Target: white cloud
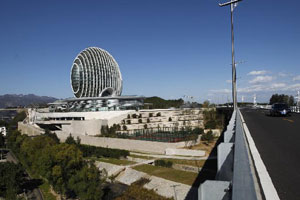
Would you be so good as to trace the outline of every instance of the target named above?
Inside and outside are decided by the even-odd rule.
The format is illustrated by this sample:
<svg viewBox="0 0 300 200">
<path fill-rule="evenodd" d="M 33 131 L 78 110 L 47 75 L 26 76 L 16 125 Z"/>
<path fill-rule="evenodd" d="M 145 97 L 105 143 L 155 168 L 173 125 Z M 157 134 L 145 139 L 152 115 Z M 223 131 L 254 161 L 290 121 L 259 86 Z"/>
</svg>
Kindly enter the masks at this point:
<svg viewBox="0 0 300 200">
<path fill-rule="evenodd" d="M 249 81 L 249 83 L 254 84 L 260 83 L 264 83 L 272 81 L 274 78 L 271 76 L 258 76 L 253 79 Z"/>
<path fill-rule="evenodd" d="M 283 77 L 287 77 L 289 74 L 283 72 L 279 72 L 278 75 L 278 76 Z"/>
<path fill-rule="evenodd" d="M 300 79 L 300 75 L 293 77 L 293 81 L 299 81 Z"/>
<path fill-rule="evenodd" d="M 296 84 L 293 84 L 286 87 L 286 90 L 295 91 L 296 91 L 300 90 L 300 83 Z"/>
<path fill-rule="evenodd" d="M 226 83 L 232 83 L 232 80 L 226 80 Z"/>
<path fill-rule="evenodd" d="M 231 90 L 229 89 L 219 89 L 217 90 L 211 90 L 211 92 L 216 93 L 231 93 Z"/>
<path fill-rule="evenodd" d="M 263 70 L 259 71 L 252 71 L 247 74 L 249 75 L 263 75 L 267 73 L 267 71 L 266 70 Z"/>
</svg>

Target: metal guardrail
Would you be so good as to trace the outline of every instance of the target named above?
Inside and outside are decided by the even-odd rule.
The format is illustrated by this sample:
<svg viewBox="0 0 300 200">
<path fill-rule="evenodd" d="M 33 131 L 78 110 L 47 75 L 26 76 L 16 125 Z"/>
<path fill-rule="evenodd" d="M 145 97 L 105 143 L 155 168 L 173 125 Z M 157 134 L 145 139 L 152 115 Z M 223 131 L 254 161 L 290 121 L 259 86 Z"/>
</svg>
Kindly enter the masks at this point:
<svg viewBox="0 0 300 200">
<path fill-rule="evenodd" d="M 257 191 L 257 188 L 255 184 L 256 176 L 254 169 L 252 167 L 252 162 L 251 158 L 248 144 L 246 138 L 239 110 L 238 111 L 234 111 L 224 134 L 224 142 L 218 145 L 218 170 L 216 180 L 208 180 L 201 184 L 198 190 L 198 199 L 201 200 L 255 200 L 259 199 L 260 195 Z"/>
</svg>

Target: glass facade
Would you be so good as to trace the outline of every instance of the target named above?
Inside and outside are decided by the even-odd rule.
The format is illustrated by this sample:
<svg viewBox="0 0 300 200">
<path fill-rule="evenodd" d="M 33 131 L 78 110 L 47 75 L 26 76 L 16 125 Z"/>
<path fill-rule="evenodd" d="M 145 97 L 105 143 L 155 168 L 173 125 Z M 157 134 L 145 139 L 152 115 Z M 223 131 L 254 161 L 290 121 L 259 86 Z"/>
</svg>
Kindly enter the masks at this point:
<svg viewBox="0 0 300 200">
<path fill-rule="evenodd" d="M 71 71 L 71 84 L 74 95 L 78 98 L 87 97 L 92 97 L 115 96 L 120 96 L 122 91 L 122 78 L 120 70 L 118 65 L 114 58 L 106 51 L 102 49 L 95 47 L 91 47 L 84 50 L 78 54 L 73 63 Z"/>
</svg>

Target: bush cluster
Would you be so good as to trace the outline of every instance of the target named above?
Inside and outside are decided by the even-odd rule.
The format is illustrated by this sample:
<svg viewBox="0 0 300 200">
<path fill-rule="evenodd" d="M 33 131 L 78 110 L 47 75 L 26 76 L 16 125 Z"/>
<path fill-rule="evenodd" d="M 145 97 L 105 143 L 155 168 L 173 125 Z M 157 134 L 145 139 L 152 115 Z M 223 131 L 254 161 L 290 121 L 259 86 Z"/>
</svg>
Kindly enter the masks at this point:
<svg viewBox="0 0 300 200">
<path fill-rule="evenodd" d="M 214 137 L 212 131 L 211 130 L 206 133 L 202 135 L 201 140 L 206 141 L 209 143 L 214 139 Z"/>
<path fill-rule="evenodd" d="M 124 158 L 128 156 L 129 154 L 130 153 L 126 150 L 113 149 L 100 147 L 91 146 L 87 145 L 82 145 L 82 143 L 79 147 L 79 148 L 83 154 L 84 157 L 106 157 L 115 158 L 120 159 L 118 158 L 124 157 Z"/>
<path fill-rule="evenodd" d="M 173 166 L 173 162 L 171 161 L 159 160 L 155 160 L 154 164 L 156 165 L 154 166 L 160 166 L 170 168 Z"/>
</svg>

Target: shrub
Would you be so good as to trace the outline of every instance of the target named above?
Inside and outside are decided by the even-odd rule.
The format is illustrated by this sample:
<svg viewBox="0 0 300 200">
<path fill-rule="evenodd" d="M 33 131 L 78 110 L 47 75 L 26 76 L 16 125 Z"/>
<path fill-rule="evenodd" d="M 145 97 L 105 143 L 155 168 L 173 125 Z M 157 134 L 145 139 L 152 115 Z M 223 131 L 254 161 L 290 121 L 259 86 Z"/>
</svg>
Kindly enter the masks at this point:
<svg viewBox="0 0 300 200">
<path fill-rule="evenodd" d="M 192 134 L 196 134 L 199 135 L 204 133 L 204 130 L 201 128 L 197 127 L 192 130 Z"/>
<path fill-rule="evenodd" d="M 70 144 L 76 144 L 76 142 L 74 138 L 70 133 L 69 135 L 65 141 L 65 143 Z"/>
<path fill-rule="evenodd" d="M 148 117 L 147 119 L 147 123 L 150 123 L 150 119 Z"/>
<path fill-rule="evenodd" d="M 127 131 L 125 130 L 127 130 L 127 126 L 125 125 L 123 125 L 123 130 Z"/>
<path fill-rule="evenodd" d="M 141 123 L 142 123 L 142 119 L 139 119 L 138 122 Z"/>
<path fill-rule="evenodd" d="M 160 160 L 155 160 L 154 164 L 156 165 L 154 166 L 160 166 L 164 167 L 171 168 L 173 164 L 174 163 L 170 161 Z"/>
<path fill-rule="evenodd" d="M 210 120 L 205 123 L 205 128 L 208 129 L 215 129 L 216 127 L 216 120 Z"/>
<path fill-rule="evenodd" d="M 146 123 L 145 125 L 144 123 L 144 129 L 147 129 L 148 128 Z"/>
<path fill-rule="evenodd" d="M 131 124 L 131 120 L 127 120 L 127 124 Z"/>
<path fill-rule="evenodd" d="M 128 113 L 127 118 L 130 119 L 130 114 L 129 115 Z"/>
<path fill-rule="evenodd" d="M 169 121 L 170 121 L 171 123 L 172 119 L 170 116 L 168 120 Z"/>
<path fill-rule="evenodd" d="M 201 140 L 206 141 L 209 143 L 212 141 L 214 137 L 212 131 L 211 130 L 206 133 L 202 135 Z"/>
<path fill-rule="evenodd" d="M 133 113 L 135 114 L 132 114 L 132 118 L 137 118 L 137 114 Z"/>
<path fill-rule="evenodd" d="M 149 117 L 153 117 L 153 113 L 149 113 Z"/>
<path fill-rule="evenodd" d="M 86 145 L 80 145 L 79 148 L 83 154 L 84 157 L 89 157 L 93 156 L 98 157 L 109 157 L 114 158 L 127 157 L 129 154 L 130 153 L 126 150 L 113 149 L 109 148 L 98 147 Z"/>
<path fill-rule="evenodd" d="M 142 118 L 142 114 L 139 114 L 139 118 Z"/>
<path fill-rule="evenodd" d="M 161 113 L 159 112 L 155 115 L 158 117 L 162 116 L 161 115 Z"/>
</svg>

